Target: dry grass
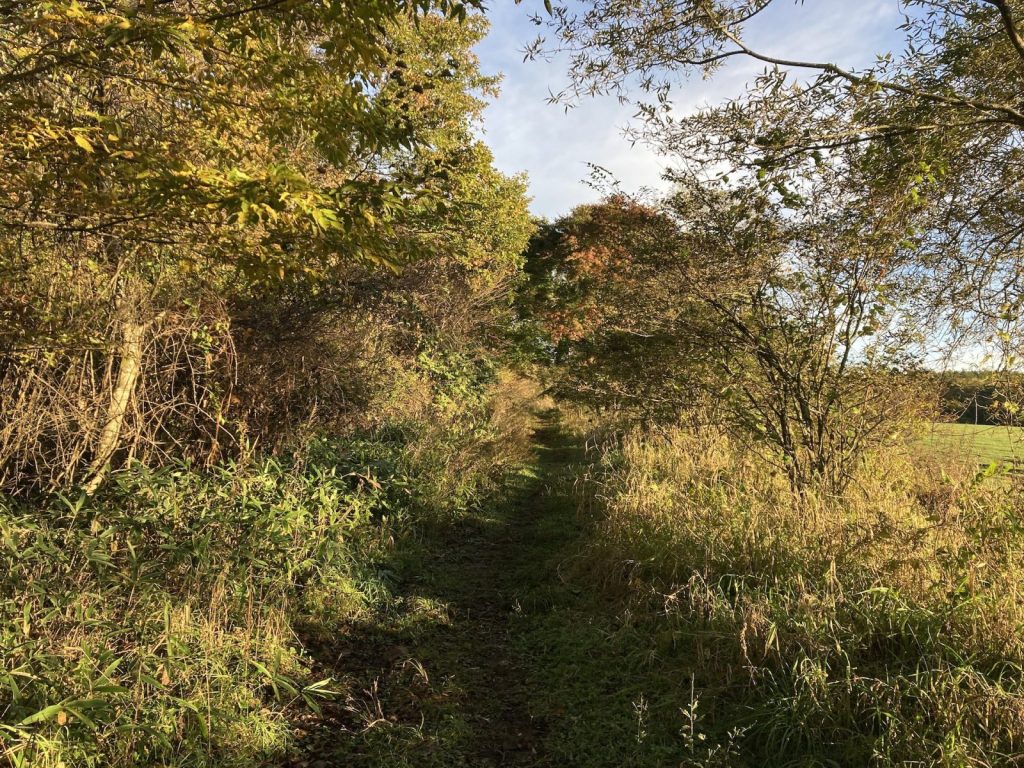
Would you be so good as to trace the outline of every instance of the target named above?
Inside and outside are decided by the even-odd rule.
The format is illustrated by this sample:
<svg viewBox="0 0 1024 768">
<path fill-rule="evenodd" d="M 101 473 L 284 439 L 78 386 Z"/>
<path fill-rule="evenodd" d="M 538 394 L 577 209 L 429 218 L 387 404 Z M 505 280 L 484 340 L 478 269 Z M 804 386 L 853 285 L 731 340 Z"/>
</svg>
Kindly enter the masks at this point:
<svg viewBox="0 0 1024 768">
<path fill-rule="evenodd" d="M 761 461 L 756 453 L 715 431 L 672 429 L 655 433 L 632 432 L 604 454 L 604 470 L 587 488 L 597 514 L 593 558 L 641 610 L 660 613 L 688 639 L 696 684 L 716 699 L 710 723 L 722 742 L 718 755 L 736 751 L 724 734 L 737 728 L 744 733 L 736 764 L 772 764 L 907 765 L 1011 765 L 1024 746 L 1024 590 L 1024 534 L 1017 486 L 980 477 L 975 469 L 934 460 L 924 465 L 903 451 L 878 452 L 869 457 L 842 498 L 792 494 L 784 477 Z"/>
</svg>

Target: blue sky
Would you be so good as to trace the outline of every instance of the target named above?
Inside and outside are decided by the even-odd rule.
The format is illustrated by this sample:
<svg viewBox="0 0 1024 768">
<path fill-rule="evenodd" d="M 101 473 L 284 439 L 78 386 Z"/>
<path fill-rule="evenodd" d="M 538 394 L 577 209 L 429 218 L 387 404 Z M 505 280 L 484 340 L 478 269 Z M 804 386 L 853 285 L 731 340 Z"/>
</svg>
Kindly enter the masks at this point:
<svg viewBox="0 0 1024 768">
<path fill-rule="evenodd" d="M 660 174 L 669 161 L 640 146 L 632 146 L 622 133 L 634 110 L 611 97 L 591 99 L 566 113 L 561 106 L 546 103 L 549 91 L 558 91 L 565 83 L 565 60 L 523 62 L 522 49 L 540 30 L 529 21 L 531 13 L 543 6 L 538 0 L 526 0 L 518 7 L 510 0 L 492 0 L 488 15 L 492 25 L 490 34 L 477 50 L 484 72 L 504 74 L 501 96 L 485 110 L 485 138 L 495 155 L 497 167 L 508 174 L 524 172 L 529 176 L 533 213 L 553 218 L 584 202 L 595 200 L 600 194 L 585 184 L 589 161 L 610 169 L 626 190 L 660 186 Z M 763 52 L 802 58 L 826 59 L 852 67 L 870 65 L 877 53 L 902 49 L 903 37 L 896 29 L 903 19 L 899 0 L 790 0 L 779 0 L 747 30 L 747 39 Z M 764 67 L 755 62 L 735 60 L 709 81 L 694 78 L 676 90 L 677 109 L 683 112 L 739 94 L 744 82 Z"/>
</svg>

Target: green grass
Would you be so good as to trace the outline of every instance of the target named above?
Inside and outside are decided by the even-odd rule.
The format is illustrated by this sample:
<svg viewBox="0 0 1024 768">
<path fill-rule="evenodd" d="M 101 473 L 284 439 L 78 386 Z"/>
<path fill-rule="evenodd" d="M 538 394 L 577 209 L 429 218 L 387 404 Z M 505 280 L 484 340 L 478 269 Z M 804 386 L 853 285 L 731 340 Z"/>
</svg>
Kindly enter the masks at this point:
<svg viewBox="0 0 1024 768">
<path fill-rule="evenodd" d="M 475 443 L 431 438 L 432 453 L 421 449 L 405 434 L 395 431 L 377 436 L 310 442 L 304 453 L 289 461 L 269 458 L 199 470 L 184 463 L 153 471 L 140 466 L 114 473 L 99 493 L 26 500 L 0 496 L 0 765 L 16 768 L 78 768 L 156 765 L 193 768 L 281 765 L 308 752 L 307 733 L 325 708 L 341 715 L 331 722 L 331 741 L 384 744 L 396 758 L 374 766 L 446 765 L 441 756 L 430 762 L 417 753 L 407 763 L 402 749 L 413 736 L 429 750 L 441 744 L 458 754 L 466 727 L 457 706 L 462 679 L 426 678 L 400 649 L 430 632 L 443 633 L 447 622 L 445 601 L 472 601 L 449 585 L 406 595 L 394 594 L 401 559 L 418 557 L 418 540 L 430 526 L 458 520 L 489 479 L 479 468 L 497 464 L 491 457 L 473 466 Z M 379 668 L 363 679 L 348 673 L 368 651 L 373 667 L 394 656 L 405 701 L 381 714 L 376 695 Z M 441 649 L 452 657 L 487 645 L 467 635 Z M 332 662 L 344 650 L 344 663 L 325 665 L 315 651 L 329 637 Z M 457 476 L 444 465 L 454 454 L 463 460 Z M 354 722 L 362 739 L 351 738 L 347 727 Z"/>
<path fill-rule="evenodd" d="M 572 661 L 584 635 L 599 645 L 583 626 L 571 627 L 564 639 L 565 650 L 547 648 L 549 641 L 559 643 L 542 617 L 577 600 L 577 594 L 558 578 L 558 566 L 579 548 L 575 508 L 571 495 L 572 463 L 582 453 L 551 427 L 541 431 L 537 467 L 521 472 L 500 497 L 469 509 L 458 518 L 440 518 L 416 528 L 414 536 L 397 540 L 391 564 L 396 583 L 390 599 L 313 650 L 324 666 L 321 673 L 340 679 L 351 694 L 346 700 L 324 706 L 324 717 L 301 739 L 299 764 L 369 766 L 376 768 L 473 768 L 552 765 L 546 758 L 548 693 L 563 676 L 549 674 L 565 670 L 565 657 Z"/>
<path fill-rule="evenodd" d="M 605 592 L 583 551 L 592 532 L 579 511 L 573 483 L 592 461 L 573 437 L 552 422 L 538 432 L 537 463 L 502 500 L 469 511 L 461 518 L 419 528 L 415 541 L 398 541 L 394 563 L 395 593 L 380 611 L 330 639 L 316 654 L 329 666 L 317 674 L 339 678 L 350 695 L 346 701 L 324 705 L 324 716 L 299 743 L 302 753 L 296 765 L 343 765 L 382 768 L 555 768 L 652 768 L 692 764 L 709 750 L 687 742 L 684 725 L 702 736 L 699 713 L 689 719 L 682 710 L 692 707 L 692 669 L 697 660 L 661 615 L 632 615 L 624 604 Z"/>
<path fill-rule="evenodd" d="M 959 456 L 977 461 L 980 465 L 988 465 L 992 463 L 1008 464 L 1017 469 L 1024 467 L 1024 429 L 1017 427 L 937 423 L 932 425 L 925 439 L 925 444 L 933 448 L 942 456 L 951 458 Z"/>
<path fill-rule="evenodd" d="M 117 473 L 100 495 L 55 498 L 44 504 L 0 499 L 0 762 L 19 768 L 160 765 L 205 767 L 253 765 L 285 753 L 291 741 L 286 716 L 293 709 L 315 708 L 327 684 L 312 678 L 290 625 L 299 617 L 325 620 L 356 609 L 363 600 L 358 560 L 382 548 L 369 521 L 383 494 L 354 485 L 340 455 L 334 465 L 289 466 L 272 460 L 199 472 L 184 465 L 154 472 L 139 468 Z"/>
<path fill-rule="evenodd" d="M 782 480 L 725 442 L 648 436 L 592 453 L 553 416 L 536 434 L 535 464 L 455 513 L 409 517 L 407 486 L 417 480 L 388 470 L 401 447 L 376 443 L 320 445 L 299 465 L 125 477 L 86 506 L 6 511 L 0 518 L 0 548 L 9 576 L 0 609 L 0 656 L 0 740 L 18 766 L 125 765 L 425 768 L 612 768 L 909 765 L 1011 765 L 1023 710 L 1017 595 L 1020 543 L 1012 484 L 971 481 L 932 477 L 908 457 L 867 468 L 885 488 L 862 484 L 843 507 L 799 508 Z M 1018 461 L 1020 433 L 1003 428 L 936 425 L 925 441 L 974 462 Z M 374 466 L 379 485 L 360 484 L 351 467 Z M 30 627 L 20 605 L 35 600 Z M 78 578 L 72 591 L 57 586 L 70 574 Z M 83 652 L 56 654 L 74 640 Z M 320 679 L 337 695 L 321 700 Z"/>
<path fill-rule="evenodd" d="M 504 500 L 418 530 L 415 541 L 397 541 L 393 599 L 322 648 L 326 668 L 316 674 L 341 678 L 348 700 L 324 707 L 327 718 L 309 729 L 298 765 L 462 768 L 491 766 L 613 768 L 896 765 L 939 753 L 948 765 L 1004 765 L 1005 721 L 1020 691 L 998 669 L 1014 655 L 967 638 L 977 619 L 975 601 L 946 597 L 947 572 L 935 575 L 937 594 L 912 593 L 921 577 L 891 580 L 889 545 L 920 533 L 915 524 L 887 520 L 865 545 L 881 550 L 876 556 L 861 550 L 831 577 L 828 566 L 844 555 L 848 516 L 809 543 L 801 515 L 779 520 L 774 507 L 744 485 L 700 485 L 713 459 L 686 444 L 675 458 L 693 468 L 693 483 L 672 475 L 641 484 L 635 467 L 597 464 L 598 454 L 585 455 L 577 439 L 552 423 L 538 433 L 538 464 Z M 982 541 L 1014 548 L 1003 527 L 1009 518 L 988 519 L 981 504 Z M 994 708 L 991 729 L 978 717 L 964 684 Z M 609 519 L 628 490 L 639 504 Z M 616 536 L 616 526 L 641 524 L 635 536 Z M 913 463 L 889 468 L 913 482 Z M 743 474 L 744 481 L 769 482 L 766 476 Z M 719 576 L 708 563 L 710 556 L 721 558 Z M 673 527 L 676 519 L 688 520 L 699 528 Z M 663 526 L 641 525 L 650 512 Z M 761 544 L 748 540 L 750 530 L 760 531 Z M 960 651 L 978 655 L 976 661 L 961 660 Z"/>
</svg>

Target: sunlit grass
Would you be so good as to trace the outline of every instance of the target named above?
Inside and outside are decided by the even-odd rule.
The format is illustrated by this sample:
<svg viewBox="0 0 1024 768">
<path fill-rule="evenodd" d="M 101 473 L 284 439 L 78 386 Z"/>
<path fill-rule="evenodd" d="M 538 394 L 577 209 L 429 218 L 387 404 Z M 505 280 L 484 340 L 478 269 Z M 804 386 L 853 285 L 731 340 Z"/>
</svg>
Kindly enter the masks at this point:
<svg viewBox="0 0 1024 768">
<path fill-rule="evenodd" d="M 1017 471 L 1024 467 L 1024 429 L 1018 427 L 948 423 L 935 423 L 929 427 L 924 440 L 926 445 L 934 449 L 941 457 L 955 459 L 960 457 L 975 461 L 979 464 L 988 465 L 994 462 L 1013 466 Z"/>
<path fill-rule="evenodd" d="M 653 654 L 649 673 L 641 668 L 644 699 L 680 713 L 699 701 L 701 742 L 684 765 L 1004 765 L 1023 748 L 1024 693 L 1019 674 L 1024 665 L 1024 565 L 1016 479 L 996 479 L 976 470 L 979 463 L 1016 459 L 1015 434 L 1004 429 L 942 426 L 926 439 L 944 448 L 924 459 L 892 449 L 871 454 L 843 496 L 793 493 L 779 472 L 749 447 L 713 429 L 631 433 L 604 453 L 603 468 L 588 487 L 587 500 L 595 512 L 591 565 L 623 595 L 629 622 L 646 636 L 669 638 Z"/>
</svg>

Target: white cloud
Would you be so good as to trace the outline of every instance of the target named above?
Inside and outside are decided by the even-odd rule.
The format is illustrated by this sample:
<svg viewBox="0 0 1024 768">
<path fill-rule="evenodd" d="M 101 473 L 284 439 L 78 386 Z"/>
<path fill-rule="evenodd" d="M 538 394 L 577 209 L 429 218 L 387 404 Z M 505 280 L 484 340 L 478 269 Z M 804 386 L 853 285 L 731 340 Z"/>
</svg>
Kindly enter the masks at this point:
<svg viewBox="0 0 1024 768">
<path fill-rule="evenodd" d="M 664 186 L 659 177 L 667 162 L 645 146 L 632 146 L 623 133 L 635 110 L 611 97 L 594 98 L 569 111 L 547 102 L 549 91 L 558 91 L 565 82 L 566 60 L 523 62 L 522 50 L 540 30 L 528 21 L 532 9 L 506 2 L 488 12 L 493 29 L 478 51 L 484 71 L 504 73 L 502 95 L 485 112 L 485 139 L 494 152 L 499 169 L 507 173 L 528 173 L 535 214 L 554 217 L 581 203 L 596 199 L 600 195 L 583 181 L 589 174 L 588 163 L 595 163 L 611 171 L 625 190 Z M 809 0 L 805 5 L 779 0 L 749 30 L 749 41 L 767 53 L 835 61 L 858 68 L 872 63 L 875 55 L 901 45 L 896 28 L 901 20 L 898 0 Z M 676 94 L 678 111 L 685 112 L 739 93 L 744 81 L 764 67 L 752 61 L 736 61 L 708 81 L 695 79 L 681 86 Z"/>
</svg>

